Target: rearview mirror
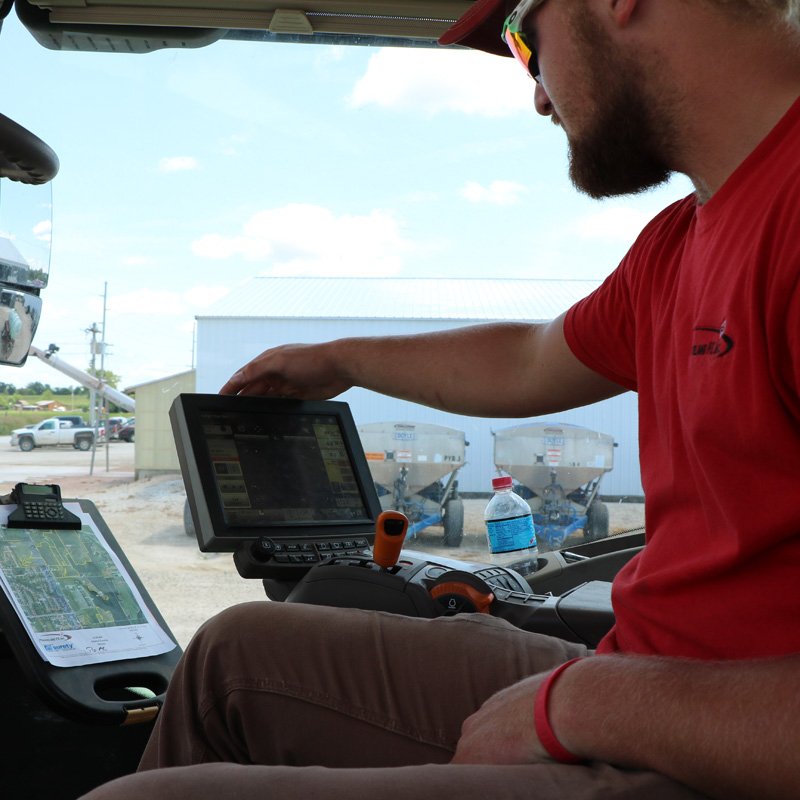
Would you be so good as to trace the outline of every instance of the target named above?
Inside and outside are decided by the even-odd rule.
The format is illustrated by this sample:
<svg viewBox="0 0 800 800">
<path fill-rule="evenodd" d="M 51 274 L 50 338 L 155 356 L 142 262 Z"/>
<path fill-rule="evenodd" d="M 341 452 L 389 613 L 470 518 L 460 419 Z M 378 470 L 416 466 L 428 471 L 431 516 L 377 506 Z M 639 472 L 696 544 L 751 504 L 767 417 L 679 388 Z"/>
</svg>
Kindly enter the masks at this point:
<svg viewBox="0 0 800 800">
<path fill-rule="evenodd" d="M 42 300 L 37 295 L 2 286 L 0 290 L 0 363 L 12 366 L 21 366 L 25 362 L 36 331 L 41 314 Z"/>
</svg>

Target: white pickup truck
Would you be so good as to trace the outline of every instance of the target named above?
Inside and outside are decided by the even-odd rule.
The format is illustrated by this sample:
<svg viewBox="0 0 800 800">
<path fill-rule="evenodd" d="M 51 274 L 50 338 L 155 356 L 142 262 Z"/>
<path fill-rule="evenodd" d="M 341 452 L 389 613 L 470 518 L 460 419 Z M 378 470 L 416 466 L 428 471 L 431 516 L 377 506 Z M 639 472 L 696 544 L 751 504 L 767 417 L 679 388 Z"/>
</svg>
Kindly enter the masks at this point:
<svg viewBox="0 0 800 800">
<path fill-rule="evenodd" d="M 73 427 L 72 422 L 56 419 L 48 419 L 32 426 L 13 430 L 11 437 L 11 446 L 18 446 L 23 451 L 30 451 L 37 447 L 47 446 L 70 445 L 79 450 L 88 451 L 92 446 L 95 434 L 94 428 L 85 427 Z M 104 430 L 99 427 L 98 432 L 99 441 L 103 440 Z"/>
</svg>

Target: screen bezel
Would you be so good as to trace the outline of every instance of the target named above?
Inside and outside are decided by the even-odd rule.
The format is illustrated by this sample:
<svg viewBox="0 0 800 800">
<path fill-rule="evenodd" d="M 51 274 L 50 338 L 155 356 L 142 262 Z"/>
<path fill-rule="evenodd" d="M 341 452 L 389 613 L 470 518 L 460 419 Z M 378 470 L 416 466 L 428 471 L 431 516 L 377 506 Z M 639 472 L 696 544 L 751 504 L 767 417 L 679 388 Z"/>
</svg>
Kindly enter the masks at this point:
<svg viewBox="0 0 800 800">
<path fill-rule="evenodd" d="M 349 406 L 341 401 L 308 401 L 237 395 L 181 394 L 174 401 L 169 413 L 195 532 L 200 550 L 204 552 L 234 552 L 241 544 L 268 537 L 276 541 L 308 540 L 321 541 L 364 537 L 372 545 L 377 518 L 381 511 L 377 493 Z M 204 412 L 219 413 L 251 414 L 323 415 L 335 417 L 338 421 L 357 485 L 365 506 L 366 521 L 330 521 L 323 523 L 271 523 L 260 526 L 234 526 L 227 521 L 220 500 L 211 457 L 203 429 L 202 416 Z"/>
</svg>

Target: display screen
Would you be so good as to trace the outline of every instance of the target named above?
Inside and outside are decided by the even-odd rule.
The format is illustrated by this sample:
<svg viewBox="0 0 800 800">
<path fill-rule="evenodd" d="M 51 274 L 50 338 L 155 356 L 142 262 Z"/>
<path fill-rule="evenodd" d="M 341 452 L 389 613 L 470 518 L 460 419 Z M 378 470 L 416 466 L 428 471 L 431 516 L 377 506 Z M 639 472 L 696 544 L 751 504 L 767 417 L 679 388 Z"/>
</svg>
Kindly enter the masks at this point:
<svg viewBox="0 0 800 800">
<path fill-rule="evenodd" d="M 45 485 L 25 484 L 24 492 L 27 494 L 34 494 L 54 496 L 55 493 L 51 485 Z"/>
<path fill-rule="evenodd" d="M 367 512 L 357 484 L 338 419 L 335 415 L 301 414 L 283 414 L 201 411 L 200 415 L 222 509 L 227 523 L 236 526 L 336 522 L 367 519 Z"/>
<path fill-rule="evenodd" d="M 347 404 L 333 401 L 315 402 L 239 396 L 185 394 L 178 397 L 169 411 L 192 519 L 199 546 L 203 551 L 231 551 L 242 543 L 265 536 L 280 541 L 327 537 L 342 539 L 373 536 L 380 505 L 358 433 Z"/>
</svg>

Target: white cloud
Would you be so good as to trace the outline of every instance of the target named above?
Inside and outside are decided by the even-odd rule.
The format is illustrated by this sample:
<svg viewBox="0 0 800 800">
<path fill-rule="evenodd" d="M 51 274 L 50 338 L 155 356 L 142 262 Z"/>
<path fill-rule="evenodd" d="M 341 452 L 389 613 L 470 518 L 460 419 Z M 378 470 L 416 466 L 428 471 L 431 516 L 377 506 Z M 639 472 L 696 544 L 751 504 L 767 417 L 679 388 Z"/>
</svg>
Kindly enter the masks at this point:
<svg viewBox="0 0 800 800">
<path fill-rule="evenodd" d="M 512 205 L 520 201 L 520 196 L 528 191 L 526 187 L 518 183 L 501 180 L 495 180 L 487 188 L 474 181 L 469 181 L 460 189 L 460 195 L 465 199 L 474 203 L 490 203 L 503 206 Z"/>
<path fill-rule="evenodd" d="M 632 242 L 654 215 L 629 207 L 616 206 L 579 219 L 576 224 L 577 233 L 583 238 L 590 239 L 599 239 L 607 241 L 619 241 Z"/>
<path fill-rule="evenodd" d="M 430 115 L 442 111 L 453 111 L 495 117 L 508 116 L 533 107 L 534 84 L 514 60 L 475 51 L 455 52 L 430 49 L 385 48 L 371 57 L 366 72 L 356 84 L 348 100 L 351 106 L 357 108 L 373 104 L 393 110 L 419 112 Z"/>
<path fill-rule="evenodd" d="M 398 221 L 388 213 L 375 210 L 364 216 L 345 214 L 337 218 L 328 208 L 302 204 L 291 204 L 282 208 L 265 210 L 256 214 L 242 226 L 242 235 L 227 238 L 215 233 L 205 235 L 191 244 L 196 256 L 219 259 L 240 256 L 249 261 L 271 261 L 270 274 L 290 275 L 345 276 L 393 275 L 402 268 L 401 254 L 413 246 L 403 238 Z"/>
<path fill-rule="evenodd" d="M 52 225 L 50 220 L 46 220 L 40 222 L 33 227 L 33 233 L 36 239 L 50 243 L 51 239 L 51 235 Z"/>
<path fill-rule="evenodd" d="M 194 170 L 199 168 L 199 163 L 194 157 L 188 156 L 180 156 L 176 157 L 165 157 L 160 159 L 158 167 L 160 172 L 169 173 L 173 172 Z"/>
</svg>

